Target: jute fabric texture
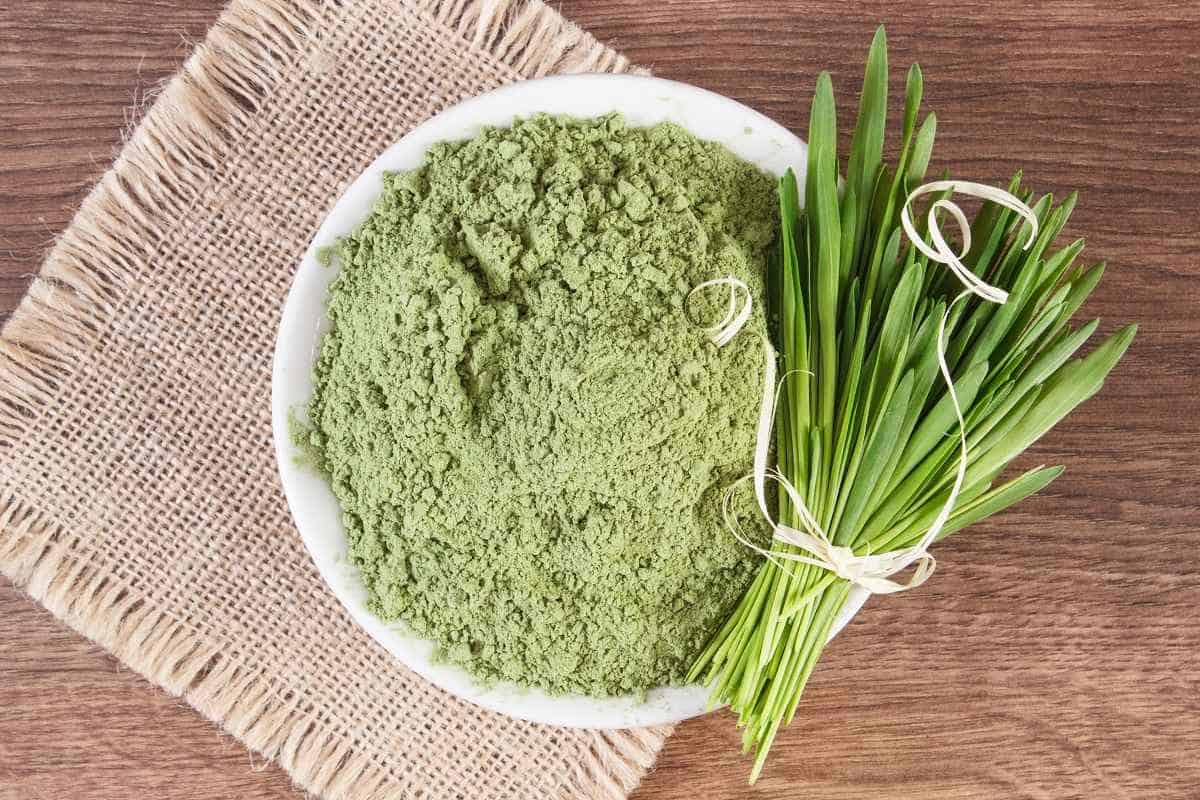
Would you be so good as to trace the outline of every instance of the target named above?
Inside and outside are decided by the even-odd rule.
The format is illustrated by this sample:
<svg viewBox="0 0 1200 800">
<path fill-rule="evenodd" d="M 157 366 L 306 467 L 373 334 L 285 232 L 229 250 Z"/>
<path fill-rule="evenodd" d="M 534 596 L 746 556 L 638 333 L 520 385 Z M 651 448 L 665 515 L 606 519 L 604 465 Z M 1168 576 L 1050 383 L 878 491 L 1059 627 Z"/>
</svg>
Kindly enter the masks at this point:
<svg viewBox="0 0 1200 800">
<path fill-rule="evenodd" d="M 330 4 L 298 0 L 235 0 L 151 108 L 53 249 L 0 340 L 0 570 L 68 624 L 289 772 L 300 786 L 323 798 L 375 798 L 625 798 L 652 764 L 670 729 L 583 732 L 523 723 L 461 703 L 404 669 L 356 627 L 322 584 L 291 522 L 274 467 L 269 414 L 271 357 L 279 310 L 300 256 L 329 207 L 364 166 L 406 131 L 450 104 L 507 82 L 557 72 L 626 71 L 629 62 L 539 2 L 499 0 L 368 0 Z"/>
</svg>

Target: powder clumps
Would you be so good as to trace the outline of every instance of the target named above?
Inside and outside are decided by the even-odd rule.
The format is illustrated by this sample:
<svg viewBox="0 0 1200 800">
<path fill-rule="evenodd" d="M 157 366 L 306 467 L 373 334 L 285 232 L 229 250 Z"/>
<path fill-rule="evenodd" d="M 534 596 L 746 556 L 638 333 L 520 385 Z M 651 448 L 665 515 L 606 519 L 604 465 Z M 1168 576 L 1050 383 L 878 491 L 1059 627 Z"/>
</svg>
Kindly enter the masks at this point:
<svg viewBox="0 0 1200 800">
<path fill-rule="evenodd" d="M 485 681 L 508 680 L 554 693 L 618 694 L 681 681 L 690 663 L 743 591 L 759 563 L 723 526 L 720 506 L 725 487 L 750 469 L 761 388 L 763 316 L 757 308 L 746 333 L 722 350 L 712 346 L 685 314 L 685 297 L 701 281 L 731 273 L 750 284 L 757 301 L 777 215 L 773 180 L 716 144 L 701 142 L 674 124 L 635 129 L 614 114 L 588 121 L 537 115 L 464 141 L 435 145 L 416 171 L 389 175 L 370 217 L 337 247 L 342 271 L 330 290 L 328 312 L 333 324 L 319 352 L 306 441 L 342 505 L 352 558 L 367 584 L 371 611 L 438 642 L 441 656 Z M 727 297 L 716 290 L 691 311 L 719 320 Z"/>
</svg>

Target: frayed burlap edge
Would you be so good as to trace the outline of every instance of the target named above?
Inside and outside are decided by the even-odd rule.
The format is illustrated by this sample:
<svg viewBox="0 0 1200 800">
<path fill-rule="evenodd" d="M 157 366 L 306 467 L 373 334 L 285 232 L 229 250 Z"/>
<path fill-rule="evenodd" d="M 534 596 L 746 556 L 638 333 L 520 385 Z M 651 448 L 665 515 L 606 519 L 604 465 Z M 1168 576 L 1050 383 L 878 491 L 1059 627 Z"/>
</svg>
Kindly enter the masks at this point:
<svg viewBox="0 0 1200 800">
<path fill-rule="evenodd" d="M 231 124 L 247 122 L 287 66 L 303 55 L 310 31 L 332 7 L 308 0 L 233 0 L 177 75 L 166 86 L 124 146 L 115 163 L 85 199 L 0 334 L 0 448 L 14 448 L 52 405 L 57 391 L 100 338 L 117 302 L 150 267 L 153 255 L 171 225 L 179 222 L 220 161 Z M 72 542 L 88 532 L 72 530 L 38 510 L 35 500 L 0 490 L 0 571 L 70 627 L 105 648 L 132 669 L 189 704 L 252 749 L 281 765 L 299 786 L 324 798 L 366 800 L 395 796 L 387 769 L 328 732 L 275 686 L 269 676 L 239 663 L 182 623 L 150 606 L 138 593 L 73 553 Z M 629 61 L 537 0 L 411 0 L 410 5 L 514 70 L 516 77 L 535 77 L 559 72 L 630 71 Z M 573 771 L 562 797 L 625 798 L 653 763 L 670 729 L 590 731 L 591 750 Z"/>
</svg>

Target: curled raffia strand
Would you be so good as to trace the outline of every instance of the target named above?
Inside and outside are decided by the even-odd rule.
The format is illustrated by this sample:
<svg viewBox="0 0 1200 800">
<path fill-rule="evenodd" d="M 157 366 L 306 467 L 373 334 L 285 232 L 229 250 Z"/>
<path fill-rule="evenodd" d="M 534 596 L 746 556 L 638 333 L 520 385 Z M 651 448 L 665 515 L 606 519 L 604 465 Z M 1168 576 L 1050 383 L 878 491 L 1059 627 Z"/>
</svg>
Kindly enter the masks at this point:
<svg viewBox="0 0 1200 800">
<path fill-rule="evenodd" d="M 946 359 L 946 323 L 955 305 L 972 293 L 992 303 L 1005 304 L 1009 293 L 991 285 L 970 271 L 961 260 L 970 250 L 970 226 L 960 207 L 945 197 L 934 202 L 927 218 L 932 247 L 923 241 L 912 224 L 908 206 L 923 194 L 951 190 L 988 200 L 1014 210 L 1030 223 L 1030 231 L 1025 250 L 1034 244 L 1038 229 L 1037 218 L 1029 207 L 1009 192 L 982 184 L 950 180 L 927 183 L 910 192 L 901 211 L 901 225 L 915 248 L 934 262 L 947 266 L 966 288 L 948 306 L 939 323 L 936 351 L 938 365 L 959 424 L 960 456 L 955 481 L 939 514 L 917 544 L 893 552 L 857 554 L 850 547 L 835 544 L 813 516 L 794 484 L 768 464 L 776 402 L 776 354 L 768 339 L 764 338 L 764 380 L 752 473 L 727 488 L 723 504 L 726 524 L 738 540 L 784 569 L 779 559 L 820 567 L 876 595 L 908 590 L 921 585 L 933 574 L 937 563 L 927 549 L 937 539 L 953 511 L 964 483 L 968 465 L 968 449 L 964 417 Z M 798 553 L 761 548 L 742 533 L 732 509 L 732 497 L 739 486 L 752 479 L 760 512 L 771 527 L 773 539 L 802 551 Z M 730 285 L 730 310 L 720 324 L 704 328 L 718 347 L 730 342 L 751 315 L 751 296 L 744 283 L 730 275 L 698 284 L 687 297 L 713 285 Z M 787 495 L 803 529 L 781 524 L 772 517 L 766 501 L 766 480 L 774 480 Z M 956 221 L 963 241 L 960 252 L 955 253 L 939 228 L 937 210 L 947 210 Z M 914 564 L 915 568 L 903 583 L 891 578 Z M 738 287 L 744 291 L 745 302 L 740 311 L 735 310 Z"/>
<path fill-rule="evenodd" d="M 985 282 L 969 270 L 961 260 L 969 252 L 971 245 L 970 226 L 962 209 L 948 198 L 937 199 L 930 207 L 927 218 L 932 247 L 923 241 L 914 226 L 908 209 L 915 199 L 926 194 L 948 191 L 969 195 L 992 202 L 1015 211 L 1029 223 L 1030 232 L 1023 249 L 1029 249 L 1036 239 L 1038 228 L 1037 217 L 1029 207 L 1007 191 L 984 184 L 955 180 L 940 180 L 921 185 L 909 194 L 901 210 L 901 225 L 913 246 L 925 256 L 948 267 L 970 292 L 993 303 L 1005 304 L 1009 293 Z M 960 251 L 956 254 L 941 231 L 937 218 L 937 210 L 947 210 L 958 225 L 962 242 Z"/>
<path fill-rule="evenodd" d="M 752 314 L 753 302 L 751 293 L 747 285 L 736 277 L 730 275 L 705 281 L 697 285 L 690 291 L 685 300 L 685 309 L 696 294 L 715 286 L 729 286 L 729 304 L 727 313 L 721 321 L 713 325 L 702 327 L 716 347 L 722 347 L 729 343 L 744 326 Z M 739 295 L 742 301 L 739 307 Z"/>
</svg>

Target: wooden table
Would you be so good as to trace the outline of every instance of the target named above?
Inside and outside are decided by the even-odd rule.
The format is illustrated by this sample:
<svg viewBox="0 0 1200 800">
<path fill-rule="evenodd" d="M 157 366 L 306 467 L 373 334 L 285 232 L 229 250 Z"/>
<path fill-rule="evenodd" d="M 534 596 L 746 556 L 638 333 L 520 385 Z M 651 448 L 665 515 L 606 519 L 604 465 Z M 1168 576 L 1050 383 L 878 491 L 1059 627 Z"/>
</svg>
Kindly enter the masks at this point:
<svg viewBox="0 0 1200 800">
<path fill-rule="evenodd" d="M 895 81 L 914 58 L 925 67 L 927 105 L 939 114 L 939 140 L 934 167 L 977 180 L 1002 182 L 1020 165 L 1031 184 L 1059 194 L 1078 188 L 1082 197 L 1067 235 L 1088 237 L 1090 258 L 1108 260 L 1107 278 L 1088 308 L 1107 331 L 1130 319 L 1143 323 L 1139 339 L 1104 391 L 1034 449 L 1030 462 L 1066 462 L 1070 470 L 1044 495 L 945 544 L 936 580 L 906 596 L 876 599 L 826 654 L 795 725 L 780 737 L 765 777 L 751 790 L 731 717 L 721 713 L 682 724 L 637 796 L 641 800 L 677 798 L 1180 798 L 1200 796 L 1200 475 L 1200 357 L 1200 221 L 1200 7 L 1193 3 L 1047 3 L 1039 7 L 972 0 L 902 5 L 724 0 L 561 0 L 562 11 L 664 76 L 689 81 L 735 97 L 802 131 L 816 70 L 832 71 L 847 124 L 872 28 L 887 23 Z M 220 0 L 45 0 L 0 5 L 0 310 L 11 311 L 51 240 L 107 165 L 124 131 L 220 10 Z M 58 624 L 8 584 L 0 585 L 0 798 L 280 798 L 300 796 L 280 769 L 256 762 L 240 745 Z"/>
</svg>

